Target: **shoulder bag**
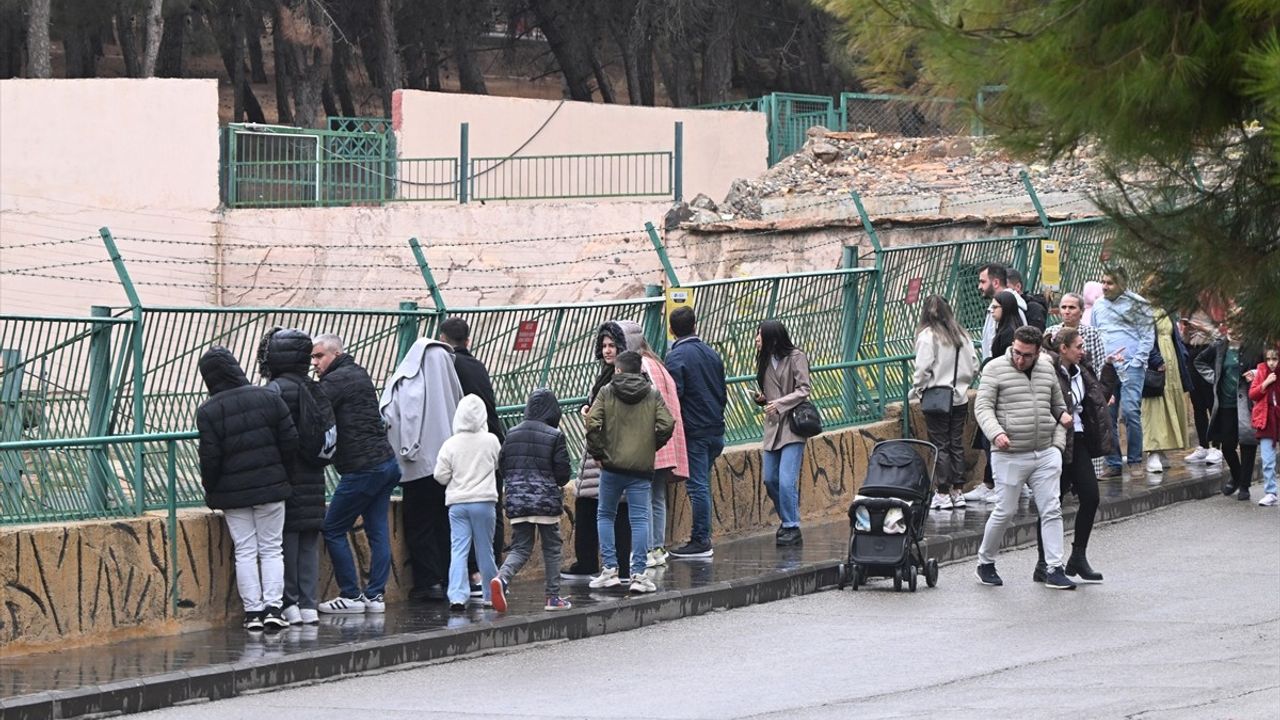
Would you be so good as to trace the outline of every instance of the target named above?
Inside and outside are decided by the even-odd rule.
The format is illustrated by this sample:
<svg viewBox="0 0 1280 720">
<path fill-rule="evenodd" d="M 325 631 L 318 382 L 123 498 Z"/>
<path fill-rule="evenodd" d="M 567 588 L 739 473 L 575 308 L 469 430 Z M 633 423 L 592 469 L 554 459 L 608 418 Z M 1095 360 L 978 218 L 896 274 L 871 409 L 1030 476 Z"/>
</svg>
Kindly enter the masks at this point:
<svg viewBox="0 0 1280 720">
<path fill-rule="evenodd" d="M 951 387 L 939 386 L 926 389 L 922 392 L 920 405 L 922 411 L 925 415 L 944 416 L 951 414 L 954 388 L 958 375 L 958 361 L 960 354 L 960 347 L 957 345 L 955 365 Z"/>
</svg>

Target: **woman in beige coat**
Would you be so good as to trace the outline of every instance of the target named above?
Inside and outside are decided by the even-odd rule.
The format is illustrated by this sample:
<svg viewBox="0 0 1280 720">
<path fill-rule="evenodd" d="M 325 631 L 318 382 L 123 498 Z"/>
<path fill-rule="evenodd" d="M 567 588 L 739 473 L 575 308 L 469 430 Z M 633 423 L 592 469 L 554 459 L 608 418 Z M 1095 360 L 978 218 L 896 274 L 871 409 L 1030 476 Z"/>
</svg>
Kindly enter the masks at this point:
<svg viewBox="0 0 1280 720">
<path fill-rule="evenodd" d="M 810 396 L 809 362 L 806 355 L 793 345 L 784 325 L 780 321 L 768 320 L 760 324 L 755 340 L 757 351 L 757 379 L 760 389 L 755 401 L 765 409 L 762 469 L 762 479 L 781 522 L 776 537 L 777 546 L 800 545 L 803 541 L 799 525 L 799 477 L 806 440 L 792 431 L 788 418 L 789 412 Z"/>
<path fill-rule="evenodd" d="M 1141 412 L 1144 450 L 1147 454 L 1147 469 L 1149 473 L 1159 473 L 1170 464 L 1165 452 L 1184 449 L 1189 446 L 1187 407 L 1179 364 L 1179 356 L 1173 338 L 1173 322 L 1167 313 L 1162 312 L 1157 316 L 1156 325 L 1157 347 L 1165 361 L 1165 383 L 1163 395 L 1156 397 L 1143 397 Z"/>
</svg>

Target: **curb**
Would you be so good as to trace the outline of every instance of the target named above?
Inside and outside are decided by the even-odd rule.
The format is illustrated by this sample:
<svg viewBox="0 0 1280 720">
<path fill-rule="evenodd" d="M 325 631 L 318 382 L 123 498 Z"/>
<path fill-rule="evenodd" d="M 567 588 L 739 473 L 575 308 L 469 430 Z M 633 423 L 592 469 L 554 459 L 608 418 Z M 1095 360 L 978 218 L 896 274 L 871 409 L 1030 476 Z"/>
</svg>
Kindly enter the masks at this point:
<svg viewBox="0 0 1280 720">
<path fill-rule="evenodd" d="M 836 585 L 840 560 L 830 560 L 688 590 L 670 591 L 598 607 L 574 609 L 549 616 L 515 617 L 458 628 L 393 636 L 293 654 L 284 658 L 243 663 L 225 663 L 184 671 L 0 699 L 0 720 L 53 720 L 83 716 L 137 713 L 196 701 L 225 699 L 253 691 L 278 688 L 414 663 L 420 663 L 551 640 L 573 640 L 636 629 L 657 623 L 759 604 L 813 593 Z M 1141 495 L 1102 503 L 1098 513 L 1099 522 L 1139 515 L 1157 508 L 1216 495 L 1222 479 L 1217 474 L 1154 487 Z M 955 534 L 930 536 L 925 543 L 928 555 L 942 563 L 974 557 L 982 539 L 980 529 Z M 1005 536 L 1005 548 L 1035 541 L 1035 520 L 1016 520 Z M 1064 508 L 1064 527 L 1074 521 L 1075 508 Z"/>
</svg>

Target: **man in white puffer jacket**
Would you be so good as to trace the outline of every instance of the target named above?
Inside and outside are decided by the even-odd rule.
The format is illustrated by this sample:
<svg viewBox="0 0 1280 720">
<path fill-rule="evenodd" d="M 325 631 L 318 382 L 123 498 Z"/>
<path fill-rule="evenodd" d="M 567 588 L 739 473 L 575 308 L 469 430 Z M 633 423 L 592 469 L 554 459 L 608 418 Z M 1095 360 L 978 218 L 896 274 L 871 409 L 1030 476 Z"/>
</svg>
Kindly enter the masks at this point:
<svg viewBox="0 0 1280 720">
<path fill-rule="evenodd" d="M 483 402 L 477 395 L 465 395 L 459 403 L 452 424 L 454 433 L 440 448 L 433 473 L 435 481 L 445 488 L 445 498 L 451 530 L 451 553 L 449 569 L 448 597 L 452 611 L 464 611 L 470 594 L 468 554 L 473 544 L 482 579 L 483 599 L 486 606 L 491 606 L 491 582 L 497 575 L 492 542 L 496 520 L 496 503 L 498 498 L 496 472 L 501 446 L 496 436 L 488 431 L 488 414 Z"/>
<path fill-rule="evenodd" d="M 995 508 L 988 519 L 979 551 L 978 580 L 986 585 L 1003 585 L 993 563 L 1008 524 L 1016 510 L 1023 484 L 1030 485 L 1041 520 L 1047 571 L 1045 586 L 1054 589 L 1075 589 L 1075 584 L 1066 577 L 1063 567 L 1063 535 L 1059 489 L 1067 429 L 1073 422 L 1052 362 L 1047 356 L 1041 357 L 1042 332 L 1031 325 L 1016 329 L 1012 345 L 1003 357 L 994 358 L 983 370 L 975 402 L 975 418 L 991 444 L 991 460 L 997 498 Z"/>
</svg>

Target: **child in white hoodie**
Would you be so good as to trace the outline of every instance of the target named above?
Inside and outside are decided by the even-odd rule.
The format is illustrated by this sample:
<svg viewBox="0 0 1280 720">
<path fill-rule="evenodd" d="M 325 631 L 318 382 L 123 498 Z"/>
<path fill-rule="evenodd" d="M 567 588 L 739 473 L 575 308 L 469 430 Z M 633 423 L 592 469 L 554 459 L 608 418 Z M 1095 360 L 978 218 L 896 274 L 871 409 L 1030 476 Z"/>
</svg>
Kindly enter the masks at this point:
<svg viewBox="0 0 1280 720">
<path fill-rule="evenodd" d="M 434 479 L 446 488 L 446 501 L 451 529 L 451 558 L 449 570 L 448 596 L 451 611 L 464 611 L 470 594 L 470 580 L 468 570 L 468 552 L 473 544 L 482 577 L 483 601 L 486 606 L 491 606 L 490 583 L 497 574 L 492 545 L 496 520 L 495 504 L 498 499 L 495 473 L 501 447 L 497 437 L 488 432 L 486 407 L 478 396 L 469 393 L 459 402 L 453 421 L 453 434 L 440 449 L 434 471 Z"/>
</svg>

